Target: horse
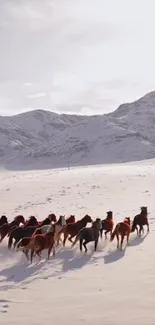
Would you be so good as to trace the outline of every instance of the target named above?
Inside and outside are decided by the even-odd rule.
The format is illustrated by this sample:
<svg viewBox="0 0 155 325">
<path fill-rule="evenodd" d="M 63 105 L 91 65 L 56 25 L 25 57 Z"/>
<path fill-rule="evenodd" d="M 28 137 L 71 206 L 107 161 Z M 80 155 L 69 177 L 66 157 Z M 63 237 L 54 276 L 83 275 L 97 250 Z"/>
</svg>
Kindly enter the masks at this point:
<svg viewBox="0 0 155 325">
<path fill-rule="evenodd" d="M 4 215 L 2 215 L 0 219 L 0 226 L 1 226 L 6 223 L 8 223 L 7 217 Z"/>
<path fill-rule="evenodd" d="M 76 241 L 80 241 L 80 250 L 82 253 L 82 245 L 83 245 L 85 249 L 85 253 L 87 253 L 87 249 L 86 244 L 88 244 L 90 242 L 95 242 L 94 247 L 95 252 L 97 249 L 98 242 L 100 229 L 102 229 L 102 222 L 100 218 L 97 218 L 92 224 L 92 226 L 88 228 L 85 227 L 80 230 L 73 243 L 71 247 L 75 247 L 73 246 L 78 242 Z"/>
<path fill-rule="evenodd" d="M 25 220 L 23 216 L 21 215 L 17 215 L 19 216 L 16 216 L 12 222 L 3 224 L 0 228 L 0 237 L 1 235 L 0 244 L 2 241 L 8 233 L 13 227 L 18 226 L 21 224 L 19 223 L 25 224 Z"/>
<path fill-rule="evenodd" d="M 38 227 L 36 226 L 30 226 L 26 228 L 20 227 L 18 227 L 14 229 L 10 232 L 10 234 L 8 242 L 8 249 L 11 249 L 13 243 L 13 239 L 15 240 L 14 243 L 14 250 L 17 244 L 22 238 L 27 237 L 31 237 L 36 229 Z"/>
<path fill-rule="evenodd" d="M 149 228 L 148 217 L 147 218 L 148 214 L 147 208 L 146 206 L 142 206 L 141 208 L 140 206 L 141 211 L 140 214 L 139 214 L 134 217 L 131 229 L 131 232 L 135 232 L 133 231 L 137 230 L 137 236 L 138 234 L 140 238 L 141 237 L 141 233 L 142 231 L 144 232 L 143 226 L 146 225 L 147 225 L 147 232 L 149 232 Z M 139 226 L 139 230 L 138 232 L 138 227 L 136 226 Z"/>
<path fill-rule="evenodd" d="M 64 227 L 60 230 L 57 236 L 57 238 L 58 242 L 62 233 L 64 234 L 63 245 L 64 247 L 67 239 L 72 243 L 72 238 L 76 236 L 80 230 L 84 227 L 86 227 L 87 223 L 92 223 L 92 219 L 89 215 L 85 215 L 82 219 L 74 223 L 69 223 Z M 69 235 L 69 239 L 68 237 Z"/>
<path fill-rule="evenodd" d="M 45 234 L 38 234 L 28 240 L 28 244 L 26 246 L 22 246 L 18 247 L 18 251 L 22 250 L 23 252 L 27 251 L 28 252 L 31 248 L 31 254 L 30 259 L 32 264 L 34 253 L 40 257 L 41 259 L 41 253 L 44 249 L 48 249 L 48 259 L 49 259 L 52 248 L 53 248 L 53 255 L 55 255 L 55 237 L 54 232 L 49 232 Z"/>
<path fill-rule="evenodd" d="M 117 239 L 117 249 L 119 249 L 119 234 L 121 237 L 120 249 L 122 249 L 122 247 L 125 235 L 127 238 L 127 246 L 129 243 L 129 238 L 131 229 L 130 228 L 130 218 L 128 217 L 126 217 L 123 222 L 119 222 L 116 226 L 113 232 L 112 232 L 110 241 L 113 241 L 116 235 Z"/>
<path fill-rule="evenodd" d="M 113 212 L 111 211 L 109 211 L 108 210 L 106 219 L 103 219 L 102 222 L 102 228 L 100 230 L 100 235 L 102 240 L 102 235 L 104 229 L 105 231 L 105 239 L 107 239 L 107 234 L 109 231 L 111 235 L 112 234 L 113 226 L 114 225 L 113 218 Z"/>
</svg>

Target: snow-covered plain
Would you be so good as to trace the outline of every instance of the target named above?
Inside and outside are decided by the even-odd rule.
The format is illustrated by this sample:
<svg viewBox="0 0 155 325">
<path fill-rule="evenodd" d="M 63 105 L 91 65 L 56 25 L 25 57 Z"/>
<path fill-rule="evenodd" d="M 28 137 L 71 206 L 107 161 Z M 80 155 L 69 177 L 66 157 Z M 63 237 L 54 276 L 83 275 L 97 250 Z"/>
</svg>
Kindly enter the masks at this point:
<svg viewBox="0 0 155 325">
<path fill-rule="evenodd" d="M 45 252 L 44 257 L 40 262 L 29 265 L 22 253 L 11 252 L 6 248 L 7 238 L 0 246 L 0 323 L 4 325 L 27 325 L 72 324 L 101 325 L 105 324 L 116 325 L 150 325 L 155 323 L 154 303 L 155 293 L 154 283 L 155 279 L 155 241 L 154 237 L 155 225 L 155 208 L 154 204 L 155 190 L 155 160 L 150 160 L 139 163 L 131 163 L 119 165 L 110 165 L 81 168 L 23 172 L 0 172 L 0 179 L 1 213 L 6 213 L 10 220 L 18 213 L 22 213 L 27 219 L 30 214 L 35 214 L 39 219 L 43 219 L 52 211 L 58 216 L 62 213 L 66 215 L 75 214 L 77 220 L 87 213 L 94 218 L 98 217 L 105 218 L 106 213 L 109 209 L 113 210 L 115 223 L 127 216 L 134 217 L 139 211 L 141 205 L 147 205 L 149 213 L 150 233 L 139 240 L 134 232 L 130 239 L 130 246 L 120 251 L 116 251 L 116 240 L 112 243 L 103 241 L 99 243 L 98 252 L 92 253 L 93 245 L 89 243 L 89 251 L 87 255 L 79 253 L 78 246 L 71 250 L 69 242 L 66 248 L 58 247 L 56 257 L 47 262 Z"/>
</svg>

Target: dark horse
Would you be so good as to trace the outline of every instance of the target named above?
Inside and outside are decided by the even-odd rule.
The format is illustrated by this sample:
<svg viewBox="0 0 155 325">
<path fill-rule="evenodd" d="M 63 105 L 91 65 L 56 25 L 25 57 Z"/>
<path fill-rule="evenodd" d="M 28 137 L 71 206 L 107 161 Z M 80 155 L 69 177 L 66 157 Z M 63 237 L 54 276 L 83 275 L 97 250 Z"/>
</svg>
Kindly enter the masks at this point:
<svg viewBox="0 0 155 325">
<path fill-rule="evenodd" d="M 61 229 L 58 233 L 56 241 L 57 240 L 58 242 L 62 233 L 64 234 L 63 246 L 65 246 L 65 245 L 67 238 L 72 244 L 72 238 L 76 236 L 80 230 L 84 227 L 86 227 L 87 223 L 92 223 L 92 220 L 90 216 L 89 215 L 85 215 L 82 219 L 74 223 L 69 223 Z M 69 239 L 68 237 L 69 235 Z"/>
<path fill-rule="evenodd" d="M 80 250 L 82 253 L 82 245 L 84 246 L 85 250 L 85 252 L 87 252 L 87 248 L 86 245 L 90 242 L 95 242 L 94 247 L 95 252 L 97 249 L 98 242 L 99 236 L 99 232 L 102 227 L 102 223 L 100 218 L 98 218 L 93 222 L 91 227 L 87 228 L 86 227 L 81 229 L 75 239 L 72 245 L 72 247 L 78 242 L 76 241 L 80 241 Z"/>
<path fill-rule="evenodd" d="M 108 210 L 107 215 L 106 219 L 102 220 L 102 228 L 100 230 L 100 235 L 102 240 L 102 235 L 104 229 L 105 231 L 105 239 L 107 239 L 107 234 L 109 231 L 111 235 L 112 234 L 113 226 L 114 225 L 113 218 L 113 213 L 112 211 L 109 211 Z"/>
<path fill-rule="evenodd" d="M 147 218 L 148 214 L 147 207 L 145 206 L 143 206 L 140 208 L 141 210 L 140 214 L 136 215 L 133 220 L 133 223 L 131 228 L 131 232 L 135 232 L 133 231 L 137 230 L 137 236 L 138 234 L 140 238 L 141 237 L 141 233 L 142 231 L 144 232 L 143 226 L 146 225 L 147 227 L 147 232 L 149 232 L 149 228 L 148 217 Z M 138 227 L 136 226 L 139 226 L 139 230 L 138 232 Z"/>
<path fill-rule="evenodd" d="M 1 226 L 0 227 L 0 235 L 1 237 L 0 242 L 2 242 L 2 241 L 11 229 L 15 227 L 20 225 L 20 223 L 25 224 L 25 220 L 23 216 L 21 215 L 17 216 L 16 216 L 13 221 L 9 223 L 5 223 Z"/>
<path fill-rule="evenodd" d="M 26 228 L 22 227 L 18 227 L 14 229 L 10 232 L 10 235 L 8 243 L 8 248 L 11 249 L 12 245 L 13 244 L 14 247 L 14 250 L 17 244 L 22 238 L 27 237 L 31 237 L 36 229 L 38 227 L 36 226 L 30 226 Z M 14 245 L 13 243 L 13 239 L 15 240 L 14 243 Z"/>
</svg>

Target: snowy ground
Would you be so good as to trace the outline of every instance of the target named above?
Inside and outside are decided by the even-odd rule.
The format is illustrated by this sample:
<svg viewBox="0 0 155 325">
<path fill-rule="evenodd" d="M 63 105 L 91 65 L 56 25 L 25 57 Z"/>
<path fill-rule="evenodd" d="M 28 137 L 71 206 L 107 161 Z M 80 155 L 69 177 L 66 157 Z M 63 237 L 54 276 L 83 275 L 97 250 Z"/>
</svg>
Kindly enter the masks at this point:
<svg viewBox="0 0 155 325">
<path fill-rule="evenodd" d="M 8 252 L 5 241 L 0 247 L 0 324 L 6 325 L 23 325 L 27 324 L 38 325 L 84 324 L 89 325 L 99 325 L 106 324 L 115 325 L 119 324 L 130 325 L 147 325 L 155 323 L 154 303 L 155 293 L 155 249 L 154 230 L 155 232 L 154 215 L 155 209 L 154 205 L 155 189 L 155 161 L 146 161 L 141 163 L 118 165 L 109 165 L 98 167 L 80 168 L 68 170 L 39 171 L 13 173 L 1 171 L 0 179 L 1 214 L 6 213 L 10 220 L 18 213 L 23 213 L 26 218 L 31 214 L 36 214 L 39 219 L 44 219 L 52 210 L 58 217 L 60 213 L 66 215 L 75 214 L 77 219 L 82 217 L 86 212 L 94 218 L 98 217 L 105 218 L 108 209 L 113 209 L 115 221 L 122 220 L 126 216 L 134 217 L 141 205 L 147 205 L 149 210 L 150 234 L 140 239 L 136 238 L 136 233 L 131 235 L 130 246 L 120 252 L 116 250 L 116 240 L 112 243 L 100 242 L 97 253 L 92 252 L 93 247 L 90 243 L 88 255 L 81 255 L 77 247 L 71 250 L 69 243 L 65 249 L 60 246 L 55 257 L 48 262 L 45 257 L 38 265 L 35 260 L 32 266 L 28 264 L 21 253 Z"/>
</svg>

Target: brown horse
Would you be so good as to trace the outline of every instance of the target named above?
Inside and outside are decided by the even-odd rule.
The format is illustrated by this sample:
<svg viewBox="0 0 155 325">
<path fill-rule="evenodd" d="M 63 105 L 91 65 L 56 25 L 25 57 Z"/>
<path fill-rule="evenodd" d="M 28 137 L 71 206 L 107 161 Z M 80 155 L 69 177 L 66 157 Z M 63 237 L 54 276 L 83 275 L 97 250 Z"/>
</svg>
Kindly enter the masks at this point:
<svg viewBox="0 0 155 325">
<path fill-rule="evenodd" d="M 20 223 L 25 224 L 25 220 L 23 216 L 21 215 L 17 215 L 19 216 L 16 216 L 12 222 L 3 224 L 0 228 L 0 235 L 1 237 L 0 242 L 2 242 L 2 241 L 8 233 L 9 231 L 15 227 L 20 225 Z"/>
<path fill-rule="evenodd" d="M 0 219 L 0 226 L 1 226 L 6 223 L 8 223 L 7 217 L 4 215 L 2 215 Z"/>
<path fill-rule="evenodd" d="M 129 244 L 130 228 L 130 218 L 128 217 L 127 216 L 123 222 L 119 222 L 116 226 L 114 230 L 111 235 L 111 241 L 113 241 L 116 235 L 117 239 L 117 247 L 119 250 L 119 234 L 121 237 L 120 249 L 122 249 L 122 247 L 125 235 L 127 238 L 127 244 Z"/>
<path fill-rule="evenodd" d="M 55 239 L 54 232 L 49 232 L 45 234 L 38 234 L 33 237 L 29 240 L 29 237 L 27 240 L 28 244 L 25 246 L 20 246 L 21 243 L 18 244 L 18 246 L 17 250 L 27 251 L 28 252 L 31 248 L 31 256 L 30 258 L 32 264 L 34 253 L 38 255 L 40 259 L 41 255 L 41 253 L 44 249 L 48 249 L 48 259 L 49 259 L 52 248 L 53 248 L 53 255 L 55 255 L 55 247 L 54 242 L 55 244 Z M 25 244 L 26 242 L 26 237 L 25 239 Z"/>
<path fill-rule="evenodd" d="M 144 232 L 143 226 L 146 225 L 147 225 L 147 232 L 149 232 L 149 228 L 148 217 L 147 218 L 148 214 L 147 207 L 145 206 L 143 206 L 140 208 L 141 210 L 140 214 L 136 215 L 133 220 L 132 229 L 131 227 L 131 232 L 135 232 L 133 231 L 137 230 L 137 236 L 138 234 L 140 238 L 141 237 L 141 233 L 142 231 Z M 138 232 L 138 227 L 136 226 L 139 226 L 139 230 Z"/>
<path fill-rule="evenodd" d="M 111 235 L 112 234 L 113 226 L 114 225 L 113 218 L 113 213 L 112 211 L 109 211 L 108 210 L 107 215 L 106 219 L 102 220 L 102 228 L 100 230 L 100 235 L 102 240 L 102 235 L 104 229 L 105 231 L 105 239 L 107 239 L 107 234 L 109 231 Z"/>
<path fill-rule="evenodd" d="M 63 246 L 65 246 L 65 245 L 67 238 L 72 244 L 72 238 L 76 236 L 80 230 L 84 227 L 86 227 L 87 223 L 92 223 L 92 219 L 89 215 L 85 215 L 82 219 L 74 223 L 69 223 L 61 229 L 58 233 L 57 237 L 57 241 L 59 241 L 62 233 L 64 234 Z M 69 239 L 68 237 L 69 235 Z"/>
</svg>

